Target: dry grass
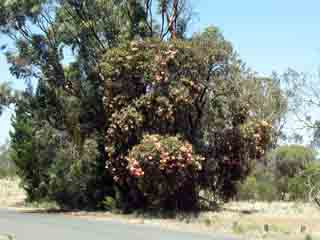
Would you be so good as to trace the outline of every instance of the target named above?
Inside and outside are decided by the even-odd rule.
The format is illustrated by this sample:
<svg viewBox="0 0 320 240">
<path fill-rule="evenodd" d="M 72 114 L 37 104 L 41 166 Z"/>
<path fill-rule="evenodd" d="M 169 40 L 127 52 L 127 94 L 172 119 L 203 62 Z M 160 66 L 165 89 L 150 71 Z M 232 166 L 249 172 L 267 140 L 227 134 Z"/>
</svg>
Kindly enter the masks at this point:
<svg viewBox="0 0 320 240">
<path fill-rule="evenodd" d="M 0 235 L 0 240 L 10 240 L 10 237 L 5 235 Z"/>
<path fill-rule="evenodd" d="M 7 178 L 3 179 L 0 179 L 0 207 L 19 207 L 24 205 L 25 197 L 25 192 L 19 187 L 20 182 L 18 178 Z"/>
<path fill-rule="evenodd" d="M 224 205 L 221 211 L 217 212 L 205 212 L 195 215 L 187 215 L 181 214 L 173 218 L 168 217 L 142 214 L 137 214 L 125 215 L 113 213 L 99 212 L 86 212 L 82 211 L 65 213 L 60 213 L 73 217 L 91 219 L 104 221 L 115 220 L 122 222 L 134 224 L 145 224 L 157 226 L 173 230 L 184 231 L 198 232 L 210 234 L 222 233 L 240 236 L 244 239 L 260 239 L 305 240 L 308 234 L 315 240 L 320 239 L 320 210 L 311 204 L 274 202 L 273 203 L 257 202 L 234 202 Z M 24 204 L 25 194 L 19 187 L 19 179 L 0 179 L 0 207 L 14 207 L 24 211 L 31 211 L 40 212 L 47 211 L 46 207 L 33 205 L 31 209 Z M 51 205 L 47 205 L 49 209 Z"/>
<path fill-rule="evenodd" d="M 212 227 L 219 229 L 224 229 L 225 231 L 246 236 L 246 239 L 304 239 L 307 234 L 310 234 L 315 237 L 312 239 L 320 239 L 320 210 L 311 204 L 299 203 L 275 202 L 271 203 L 259 202 L 254 203 L 244 202 L 233 202 L 225 205 L 223 211 L 219 212 L 210 212 L 202 213 L 200 219 L 209 219 L 213 222 Z"/>
<path fill-rule="evenodd" d="M 9 234 L 5 235 L 0 235 L 0 240 L 15 240 L 15 237 L 11 235 L 7 235 Z"/>
</svg>

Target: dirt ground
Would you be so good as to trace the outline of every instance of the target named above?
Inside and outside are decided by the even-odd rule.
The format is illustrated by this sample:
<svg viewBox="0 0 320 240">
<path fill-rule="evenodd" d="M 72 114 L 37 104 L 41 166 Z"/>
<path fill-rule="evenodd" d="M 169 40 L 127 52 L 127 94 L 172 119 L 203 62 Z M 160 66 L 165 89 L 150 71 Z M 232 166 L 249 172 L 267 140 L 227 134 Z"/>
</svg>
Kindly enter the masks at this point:
<svg viewBox="0 0 320 240">
<path fill-rule="evenodd" d="M 14 208 L 20 211 L 44 212 L 48 211 L 57 214 L 65 214 L 71 217 L 77 217 L 95 220 L 104 221 L 115 220 L 127 223 L 136 224 L 148 224 L 174 230 L 207 233 L 207 234 L 222 233 L 239 236 L 241 239 L 256 240 L 260 239 L 303 240 L 320 240 L 320 209 L 311 204 L 287 202 L 274 202 L 270 203 L 262 202 L 233 202 L 224 205 L 221 211 L 215 212 L 202 212 L 196 216 L 184 215 L 182 214 L 173 218 L 157 217 L 153 215 L 139 215 L 137 214 L 125 215 L 107 212 L 86 212 L 82 211 L 74 212 L 69 212 L 49 211 L 50 205 L 42 205 L 32 206 L 24 204 L 25 196 L 24 191 L 20 188 L 18 179 L 0 179 L 0 207 Z"/>
</svg>

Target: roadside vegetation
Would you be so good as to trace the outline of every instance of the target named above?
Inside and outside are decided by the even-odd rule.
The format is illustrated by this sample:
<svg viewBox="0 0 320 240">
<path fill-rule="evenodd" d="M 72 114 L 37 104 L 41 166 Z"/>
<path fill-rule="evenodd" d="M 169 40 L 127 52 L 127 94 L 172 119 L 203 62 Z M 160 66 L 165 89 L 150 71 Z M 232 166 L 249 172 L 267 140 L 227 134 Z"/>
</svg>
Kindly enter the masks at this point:
<svg viewBox="0 0 320 240">
<path fill-rule="evenodd" d="M 276 201 L 269 202 L 263 201 L 234 201 L 221 205 L 219 210 L 213 211 L 203 211 L 192 214 L 188 213 L 154 212 L 137 211 L 133 213 L 124 215 L 117 209 L 106 211 L 82 211 L 84 210 L 63 211 L 55 204 L 51 202 L 25 202 L 26 194 L 24 190 L 19 186 L 20 182 L 18 178 L 12 179 L 0 179 L 0 203 L 1 207 L 6 207 L 13 208 L 19 211 L 37 213 L 63 214 L 69 217 L 74 217 L 98 221 L 117 221 L 130 224 L 139 225 L 144 224 L 163 228 L 168 230 L 193 232 L 216 235 L 221 234 L 233 235 L 247 239 L 277 239 L 298 240 L 315 239 L 319 239 L 320 235 L 320 226 L 319 209 L 313 203 Z"/>
<path fill-rule="evenodd" d="M 311 208 L 315 211 L 320 204 L 320 170 L 316 150 L 319 138 L 319 123 L 304 115 L 314 134 L 313 144 L 309 146 L 281 144 L 289 138 L 284 130 L 289 115 L 300 108 L 299 100 L 303 94 L 300 75 L 291 70 L 284 74 L 267 77 L 259 75 L 247 67 L 218 28 L 212 26 L 191 34 L 188 27 L 193 15 L 190 3 L 186 0 L 146 0 L 142 1 L 88 0 L 40 0 L 16 1 L 0 1 L 0 34 L 11 39 L 10 46 L 2 45 L 1 50 L 6 55 L 13 76 L 27 85 L 24 91 L 14 91 L 7 83 L 0 86 L 0 110 L 7 106 L 13 106 L 15 110 L 9 144 L 1 150 L 0 162 L 1 196 L 16 190 L 18 181 L 27 203 L 38 207 L 44 202 L 53 202 L 55 207 L 62 210 L 95 210 L 111 212 L 113 217 L 125 213 L 148 220 L 148 216 L 189 216 L 186 225 L 193 221 L 206 229 L 227 229 L 235 234 L 256 232 L 262 236 L 274 231 L 286 235 L 297 232 L 302 236 L 320 231 L 312 222 L 301 217 Z M 300 222 L 292 230 L 286 220 L 281 224 L 265 213 L 266 209 L 273 209 L 273 202 L 279 202 L 276 213 L 285 206 L 298 211 L 293 215 L 283 214 Z M 299 136 L 295 135 L 294 140 L 299 143 Z"/>
<path fill-rule="evenodd" d="M 187 34 L 188 26 L 192 13 L 189 3 L 183 0 L 165 1 L 107 1 L 26 1 L 22 4 L 15 1 L 0 3 L 1 14 L 0 29 L 2 34 L 14 39 L 15 49 L 3 47 L 14 76 L 27 82 L 26 90 L 15 94 L 7 88 L 3 95 L 3 104 L 10 104 L 14 98 L 15 114 L 12 123 L 10 154 L 29 201 L 53 200 L 66 209 L 91 209 L 104 207 L 108 203 L 126 212 L 138 210 L 193 211 L 202 209 L 202 199 L 209 195 L 211 206 L 236 197 L 238 183 L 244 180 L 251 171 L 255 161 L 261 160 L 270 145 L 276 142 L 273 127 L 277 127 L 280 117 L 286 110 L 286 98 L 276 79 L 260 77 L 248 69 L 234 51 L 231 43 L 224 38 L 219 29 L 212 26 L 191 35 Z M 72 53 L 72 60 L 66 64 L 63 57 L 67 51 Z"/>
<path fill-rule="evenodd" d="M 239 190 L 238 199 L 243 200 L 272 201 L 294 201 L 319 203 L 318 197 L 317 195 L 319 191 L 320 165 L 316 157 L 316 152 L 310 148 L 304 147 L 300 145 L 292 145 L 290 146 L 281 146 L 272 151 L 265 157 L 267 164 L 265 165 L 257 164 L 253 171 L 244 182 L 239 185 Z"/>
</svg>

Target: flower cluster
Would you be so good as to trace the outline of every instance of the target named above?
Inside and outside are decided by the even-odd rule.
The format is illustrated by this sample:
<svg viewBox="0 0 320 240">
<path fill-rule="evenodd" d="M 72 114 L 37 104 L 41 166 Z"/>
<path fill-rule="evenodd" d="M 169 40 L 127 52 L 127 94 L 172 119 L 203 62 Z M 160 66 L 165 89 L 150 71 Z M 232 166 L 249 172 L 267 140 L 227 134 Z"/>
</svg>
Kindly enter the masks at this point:
<svg viewBox="0 0 320 240">
<path fill-rule="evenodd" d="M 140 166 L 139 162 L 135 160 L 133 160 L 133 162 L 130 168 L 129 167 L 130 173 L 131 175 L 135 177 L 140 177 L 144 176 L 144 172 Z M 127 160 L 130 161 L 129 157 Z"/>
<path fill-rule="evenodd" d="M 172 88 L 170 92 L 170 96 L 173 101 L 178 105 L 182 106 L 183 105 L 189 105 L 189 106 L 193 103 L 193 99 L 194 100 L 190 94 L 190 93 L 189 89 L 185 86 L 181 86 L 178 88 Z"/>
<path fill-rule="evenodd" d="M 192 145 L 188 143 L 186 143 L 186 144 L 180 147 L 179 151 L 174 154 L 170 154 L 170 153 L 165 151 L 160 153 L 160 170 L 165 170 L 170 171 L 174 169 L 176 170 L 188 168 L 189 166 L 193 166 L 196 170 L 201 170 L 202 166 L 201 167 L 200 161 L 204 160 L 205 159 L 197 156 L 194 156 L 193 151 Z M 161 147 L 159 150 L 161 151 Z"/>
<path fill-rule="evenodd" d="M 270 141 L 270 140 L 272 133 L 272 125 L 266 121 L 264 120 L 252 120 L 254 121 L 250 121 L 242 126 L 242 132 L 244 137 L 247 141 L 251 143 L 251 146 L 253 146 L 253 150 L 251 151 L 256 159 L 260 159 L 265 153 L 265 150 Z"/>
<path fill-rule="evenodd" d="M 161 174 L 176 174 L 177 172 L 193 170 L 191 171 L 198 171 L 202 169 L 201 162 L 205 159 L 200 156 L 195 154 L 192 145 L 189 143 L 180 141 L 178 137 L 165 137 L 158 135 L 146 135 L 142 141 L 141 144 L 133 148 L 129 155 L 128 159 L 128 167 L 133 176 L 144 176 L 144 171 L 148 171 L 151 165 L 153 171 L 156 166 Z M 150 172 L 151 175 L 155 172 Z"/>
<path fill-rule="evenodd" d="M 153 70 L 153 73 L 155 81 L 159 83 L 162 82 L 168 82 L 169 78 L 170 75 L 168 70 L 169 70 L 168 66 L 173 59 L 175 59 L 176 55 L 177 55 L 178 51 L 173 45 L 170 45 L 169 48 L 158 52 L 154 59 L 155 62 Z"/>
<path fill-rule="evenodd" d="M 189 143 L 180 139 L 179 137 L 175 136 L 149 135 L 145 135 L 140 143 L 132 148 L 126 158 L 127 162 L 127 169 L 132 178 L 137 182 L 136 186 L 150 204 L 156 204 L 157 200 L 162 199 L 169 199 L 182 191 L 194 191 L 194 189 L 185 187 L 197 183 L 199 174 L 202 169 L 203 157 L 195 153 L 193 146 Z"/>
</svg>

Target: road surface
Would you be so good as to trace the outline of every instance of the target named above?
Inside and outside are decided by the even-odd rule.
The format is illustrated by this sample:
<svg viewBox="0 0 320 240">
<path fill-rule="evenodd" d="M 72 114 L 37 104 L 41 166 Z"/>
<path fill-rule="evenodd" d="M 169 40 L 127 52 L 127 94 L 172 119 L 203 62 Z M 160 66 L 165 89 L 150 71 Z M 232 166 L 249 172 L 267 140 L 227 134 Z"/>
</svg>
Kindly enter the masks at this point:
<svg viewBox="0 0 320 240">
<path fill-rule="evenodd" d="M 22 213 L 10 210 L 0 209 L 0 235 L 5 234 L 10 234 L 14 236 L 16 240 L 103 240 L 175 240 L 234 240 L 236 239 L 224 236 L 214 236 L 189 233 L 176 232 L 158 228 L 144 224 L 138 225 L 118 223 L 119 222 L 88 220 L 59 215 L 31 213 Z"/>
</svg>

